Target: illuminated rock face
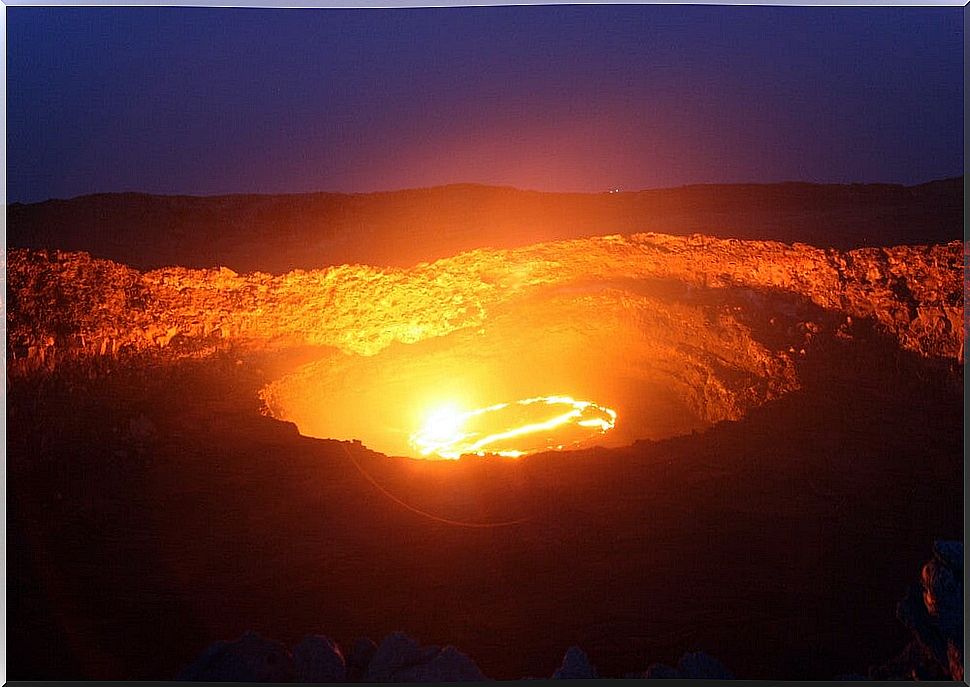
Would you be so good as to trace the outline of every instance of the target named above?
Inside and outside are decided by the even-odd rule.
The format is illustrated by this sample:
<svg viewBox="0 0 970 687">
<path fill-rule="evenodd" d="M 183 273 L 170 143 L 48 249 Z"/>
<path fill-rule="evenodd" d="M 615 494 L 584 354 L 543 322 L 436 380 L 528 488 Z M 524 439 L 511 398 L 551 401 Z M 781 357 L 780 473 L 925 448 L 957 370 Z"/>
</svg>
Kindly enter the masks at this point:
<svg viewBox="0 0 970 687">
<path fill-rule="evenodd" d="M 305 435 L 359 440 L 380 451 L 416 455 L 411 438 L 437 408 L 453 406 L 467 411 L 542 396 L 567 395 L 607 407 L 619 414 L 616 428 L 596 438 L 605 445 L 675 435 L 741 416 L 749 409 L 798 388 L 797 364 L 823 338 L 856 336 L 867 323 L 895 338 L 903 349 L 955 363 L 963 363 L 963 244 L 836 251 L 799 245 L 645 234 L 554 242 L 512 250 L 479 250 L 405 270 L 351 265 L 279 275 L 171 268 L 144 273 L 82 254 L 9 252 L 8 358 L 11 375 L 26 374 L 67 357 L 98 357 L 153 350 L 168 355 L 205 355 L 228 340 L 244 346 L 285 348 L 310 345 L 325 350 L 317 361 L 269 385 L 262 394 L 269 413 L 296 422 Z"/>
</svg>

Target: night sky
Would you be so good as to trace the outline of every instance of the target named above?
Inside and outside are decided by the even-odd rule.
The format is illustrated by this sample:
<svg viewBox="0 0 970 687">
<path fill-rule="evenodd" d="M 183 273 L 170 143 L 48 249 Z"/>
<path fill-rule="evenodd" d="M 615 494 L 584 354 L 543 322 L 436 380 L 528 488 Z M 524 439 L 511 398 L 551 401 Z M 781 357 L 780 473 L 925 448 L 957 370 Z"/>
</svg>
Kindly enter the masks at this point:
<svg viewBox="0 0 970 687">
<path fill-rule="evenodd" d="M 963 173 L 963 8 L 837 8 L 602 5 L 373 10 L 286 10 L 171 8 L 7 8 L 8 201 L 32 201 L 106 191 L 203 194 L 244 192 L 371 191 L 471 182 L 560 191 L 629 190 L 694 183 L 786 181 L 917 183 Z"/>
</svg>

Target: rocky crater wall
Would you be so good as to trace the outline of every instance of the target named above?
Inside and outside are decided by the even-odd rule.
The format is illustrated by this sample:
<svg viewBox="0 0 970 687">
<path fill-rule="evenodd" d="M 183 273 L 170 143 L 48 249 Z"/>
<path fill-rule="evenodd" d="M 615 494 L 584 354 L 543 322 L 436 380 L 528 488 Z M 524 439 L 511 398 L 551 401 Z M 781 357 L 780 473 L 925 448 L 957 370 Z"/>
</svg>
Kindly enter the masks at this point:
<svg viewBox="0 0 970 687">
<path fill-rule="evenodd" d="M 963 281 L 964 244 L 867 248 L 845 252 L 800 245 L 645 234 L 546 243 L 515 250 L 477 250 L 407 270 L 346 265 L 315 271 L 298 270 L 282 275 L 255 273 L 240 275 L 227 269 L 193 270 L 176 267 L 144 272 L 79 253 L 11 249 L 7 260 L 9 357 L 15 361 L 61 350 L 100 356 L 121 350 L 166 347 L 176 339 L 235 338 L 330 346 L 355 354 L 373 355 L 394 342 L 411 343 L 482 324 L 497 305 L 549 285 L 566 285 L 585 279 L 671 280 L 692 287 L 718 288 L 737 287 L 795 294 L 825 309 L 857 318 L 872 318 L 898 339 L 903 347 L 926 356 L 964 361 Z"/>
</svg>

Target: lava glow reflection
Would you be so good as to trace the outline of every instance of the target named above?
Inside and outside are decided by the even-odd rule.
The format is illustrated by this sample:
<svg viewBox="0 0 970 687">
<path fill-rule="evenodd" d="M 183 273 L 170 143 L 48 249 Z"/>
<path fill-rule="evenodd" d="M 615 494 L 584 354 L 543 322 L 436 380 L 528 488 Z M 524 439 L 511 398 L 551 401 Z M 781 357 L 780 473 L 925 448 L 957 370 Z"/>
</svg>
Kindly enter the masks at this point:
<svg viewBox="0 0 970 687">
<path fill-rule="evenodd" d="M 498 404 L 465 412 L 453 406 L 441 407 L 428 415 L 422 428 L 410 437 L 410 444 L 423 456 L 435 455 L 453 460 L 467 454 L 492 454 L 510 457 L 516 457 L 543 450 L 560 449 L 578 445 L 592 437 L 606 432 L 614 428 L 617 415 L 615 411 L 588 401 L 578 400 L 568 396 L 545 396 Z"/>
</svg>

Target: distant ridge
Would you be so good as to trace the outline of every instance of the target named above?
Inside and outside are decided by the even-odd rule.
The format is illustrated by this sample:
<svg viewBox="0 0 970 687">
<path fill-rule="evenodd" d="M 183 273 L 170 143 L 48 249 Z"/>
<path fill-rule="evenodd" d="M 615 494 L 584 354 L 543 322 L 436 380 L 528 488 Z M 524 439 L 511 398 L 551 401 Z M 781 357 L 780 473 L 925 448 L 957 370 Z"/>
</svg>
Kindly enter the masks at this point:
<svg viewBox="0 0 970 687">
<path fill-rule="evenodd" d="M 888 184 L 821 184 L 803 183 L 703 185 L 619 193 L 554 193 L 467 184 L 374 193 L 237 194 L 214 196 L 156 195 L 131 192 L 96 194 L 29 204 L 14 203 L 7 207 L 7 240 L 10 247 L 80 250 L 142 269 L 176 265 L 194 268 L 225 266 L 240 272 L 264 271 L 274 273 L 348 263 L 403 267 L 482 247 L 511 248 L 542 241 L 598 235 L 652 231 L 675 234 L 701 233 L 719 237 L 805 243 L 842 249 L 870 246 L 940 243 L 963 238 L 963 177 L 907 186 Z"/>
</svg>

